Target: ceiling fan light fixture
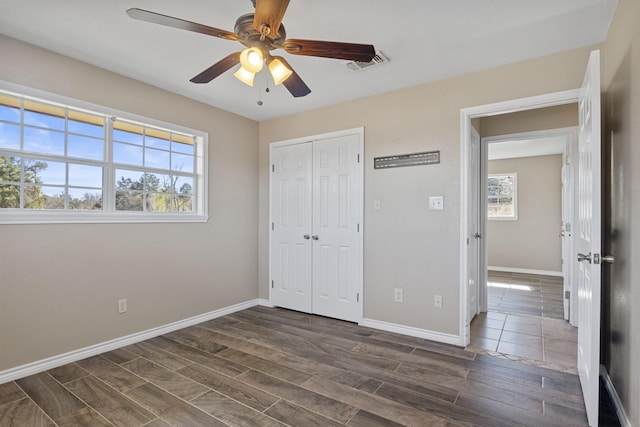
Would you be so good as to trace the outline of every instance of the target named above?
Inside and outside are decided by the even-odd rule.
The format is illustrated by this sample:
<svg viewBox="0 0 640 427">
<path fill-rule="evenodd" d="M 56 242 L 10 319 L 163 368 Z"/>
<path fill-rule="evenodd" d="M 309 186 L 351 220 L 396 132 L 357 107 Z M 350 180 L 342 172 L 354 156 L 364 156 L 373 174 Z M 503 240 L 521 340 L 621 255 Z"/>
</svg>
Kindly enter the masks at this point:
<svg viewBox="0 0 640 427">
<path fill-rule="evenodd" d="M 273 57 L 268 60 L 268 67 L 276 85 L 280 84 L 290 77 L 294 72 L 278 57 Z"/>
<path fill-rule="evenodd" d="M 252 72 L 241 66 L 233 75 L 239 80 L 247 85 L 252 87 L 254 81 L 255 73 Z"/>
<path fill-rule="evenodd" d="M 240 62 L 243 68 L 252 73 L 258 73 L 263 68 L 264 62 L 264 58 L 262 52 L 259 48 L 255 47 L 251 47 L 242 51 L 240 55 Z"/>
</svg>

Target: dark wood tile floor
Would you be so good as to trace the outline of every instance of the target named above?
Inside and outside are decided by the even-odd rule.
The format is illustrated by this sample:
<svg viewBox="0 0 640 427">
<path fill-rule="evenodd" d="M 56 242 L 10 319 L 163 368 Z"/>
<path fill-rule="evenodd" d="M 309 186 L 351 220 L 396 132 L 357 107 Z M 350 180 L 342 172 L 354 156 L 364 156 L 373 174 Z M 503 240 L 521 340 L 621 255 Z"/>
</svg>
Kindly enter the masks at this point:
<svg viewBox="0 0 640 427">
<path fill-rule="evenodd" d="M 586 425 L 586 417 L 578 379 L 576 375 L 474 353 L 457 347 L 375 330 L 336 320 L 279 309 L 255 307 L 243 311 L 12 382 L 0 385 L 0 426 L 293 426 L 297 427 L 318 426 L 573 426 Z"/>
</svg>

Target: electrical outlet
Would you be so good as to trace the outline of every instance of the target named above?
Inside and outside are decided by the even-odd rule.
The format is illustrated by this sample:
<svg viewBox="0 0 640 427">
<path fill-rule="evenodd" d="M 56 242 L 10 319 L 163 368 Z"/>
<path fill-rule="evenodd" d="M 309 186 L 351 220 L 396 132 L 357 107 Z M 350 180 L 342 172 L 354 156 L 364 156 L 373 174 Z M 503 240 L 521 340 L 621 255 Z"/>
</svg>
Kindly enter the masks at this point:
<svg viewBox="0 0 640 427">
<path fill-rule="evenodd" d="M 399 303 L 403 303 L 403 289 L 399 288 L 394 288 L 394 302 Z"/>
<path fill-rule="evenodd" d="M 440 309 L 444 308 L 443 307 L 443 297 L 440 295 L 434 295 L 434 307 Z"/>
<path fill-rule="evenodd" d="M 122 299 L 118 300 L 118 314 L 122 314 L 126 312 L 127 312 L 127 300 L 125 299 Z"/>
<path fill-rule="evenodd" d="M 380 211 L 381 209 L 381 200 L 379 199 L 375 199 L 373 202 L 373 207 L 374 211 Z"/>
<path fill-rule="evenodd" d="M 429 210 L 444 210 L 444 196 L 430 196 L 428 202 L 428 206 Z"/>
</svg>

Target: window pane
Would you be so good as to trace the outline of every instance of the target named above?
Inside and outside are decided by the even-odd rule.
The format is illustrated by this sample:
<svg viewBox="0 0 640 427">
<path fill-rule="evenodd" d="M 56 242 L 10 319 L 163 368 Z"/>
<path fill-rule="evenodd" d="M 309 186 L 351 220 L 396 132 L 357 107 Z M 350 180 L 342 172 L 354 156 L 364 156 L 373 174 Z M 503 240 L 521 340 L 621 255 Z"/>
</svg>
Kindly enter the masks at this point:
<svg viewBox="0 0 640 427">
<path fill-rule="evenodd" d="M 0 120 L 4 120 L 19 123 L 20 121 L 20 100 L 14 97 L 0 94 Z"/>
<path fill-rule="evenodd" d="M 148 136 L 146 136 L 145 139 L 145 146 L 167 150 L 169 150 L 170 146 L 170 142 L 167 140 L 162 139 Z"/>
<path fill-rule="evenodd" d="M 47 114 L 24 110 L 24 123 L 28 125 L 55 130 L 64 131 L 65 129 L 65 121 L 64 117 L 59 117 Z"/>
<path fill-rule="evenodd" d="M 136 125 L 131 123 L 119 121 L 114 122 L 113 138 L 117 141 L 126 142 L 131 144 L 142 145 L 143 138 L 142 134 L 143 130 L 142 126 Z"/>
<path fill-rule="evenodd" d="M 131 165 L 142 166 L 142 155 L 143 151 L 142 147 L 133 146 L 124 144 L 114 143 L 113 147 L 113 151 L 114 163 L 129 164 Z"/>
<path fill-rule="evenodd" d="M 116 191 L 116 210 L 123 211 L 143 211 L 143 194 L 140 192 Z"/>
<path fill-rule="evenodd" d="M 22 159 L 24 166 L 24 177 L 23 175 L 24 182 L 34 184 L 40 184 L 44 182 L 48 184 L 64 184 L 65 176 L 64 163 L 54 162 L 47 162 L 43 160 L 33 159 Z"/>
<path fill-rule="evenodd" d="M 169 192 L 171 188 L 171 180 L 170 176 L 166 175 L 159 175 L 150 173 L 146 173 L 146 186 L 144 190 L 154 192 Z"/>
<path fill-rule="evenodd" d="M 179 139 L 181 140 L 176 140 L 177 136 L 175 134 L 172 143 L 172 151 L 186 154 L 195 155 L 195 145 L 192 137 L 184 137 Z"/>
<path fill-rule="evenodd" d="M 39 129 L 24 127 L 24 150 L 46 154 L 60 155 L 64 155 L 64 149 L 65 137 L 64 133 Z"/>
<path fill-rule="evenodd" d="M 116 189 L 119 190 L 129 189 L 134 190 L 140 190 L 140 191 L 144 189 L 144 173 L 139 171 L 121 170 L 116 170 Z"/>
<path fill-rule="evenodd" d="M 69 164 L 69 185 L 76 186 L 92 187 L 97 188 L 102 188 L 103 174 L 103 167 L 75 164 Z"/>
<path fill-rule="evenodd" d="M 0 184 L 0 208 L 20 208 L 20 189 L 19 185 L 14 185 Z"/>
<path fill-rule="evenodd" d="M 192 196 L 173 195 L 172 198 L 173 212 L 192 212 L 193 210 Z"/>
<path fill-rule="evenodd" d="M 100 116 L 88 113 L 70 110 L 68 112 L 68 132 L 100 138 L 104 138 L 104 118 Z"/>
<path fill-rule="evenodd" d="M 151 193 L 146 195 L 146 206 L 148 211 L 157 212 L 170 212 L 170 206 L 171 196 L 168 194 L 163 194 Z"/>
<path fill-rule="evenodd" d="M 145 166 L 150 167 L 162 169 L 169 169 L 170 165 L 170 153 L 166 151 L 162 151 L 153 149 L 145 149 Z"/>
<path fill-rule="evenodd" d="M 28 209 L 64 209 L 64 202 L 65 196 L 63 188 L 57 187 L 31 186 L 25 186 L 24 191 L 24 207 Z"/>
<path fill-rule="evenodd" d="M 65 163 L 57 162 L 45 161 L 34 159 L 24 159 L 25 165 L 25 177 L 27 169 L 34 171 L 35 175 L 34 174 L 35 183 L 41 183 L 53 185 L 65 185 L 66 181 L 66 167 Z"/>
<path fill-rule="evenodd" d="M 0 147 L 5 148 L 19 150 L 20 148 L 20 125 L 13 125 L 5 123 L 0 123 Z"/>
<path fill-rule="evenodd" d="M 178 193 L 182 195 L 193 195 L 193 179 L 189 177 L 176 177 L 174 189 L 174 192 Z"/>
<path fill-rule="evenodd" d="M 70 188 L 68 191 L 68 208 L 75 210 L 102 210 L 102 191 L 97 191 L 94 189 L 84 188 Z"/>
<path fill-rule="evenodd" d="M 186 155 L 174 153 L 172 155 L 172 162 L 171 169 L 183 172 L 193 172 L 194 168 L 194 157 Z"/>
<path fill-rule="evenodd" d="M 104 140 L 74 135 L 68 135 L 68 141 L 67 154 L 68 156 L 93 160 L 102 161 L 104 156 Z"/>
<path fill-rule="evenodd" d="M 0 182 L 7 182 L 20 183 L 20 158 L 14 157 L 10 157 L 0 156 Z"/>
</svg>

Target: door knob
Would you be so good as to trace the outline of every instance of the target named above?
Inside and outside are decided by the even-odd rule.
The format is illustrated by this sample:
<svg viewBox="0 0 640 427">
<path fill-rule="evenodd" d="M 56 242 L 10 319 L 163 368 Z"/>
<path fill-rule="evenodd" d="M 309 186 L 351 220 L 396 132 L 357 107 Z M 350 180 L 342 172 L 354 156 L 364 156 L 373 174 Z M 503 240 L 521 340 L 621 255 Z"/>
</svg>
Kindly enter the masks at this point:
<svg viewBox="0 0 640 427">
<path fill-rule="evenodd" d="M 309 234 L 305 234 L 304 236 L 303 234 L 303 238 L 306 240 L 309 240 L 310 239 L 310 235 Z"/>
<path fill-rule="evenodd" d="M 577 254 L 577 258 L 578 262 L 584 261 L 588 261 L 591 265 L 592 260 L 591 259 L 591 254 L 590 251 L 587 255 L 580 253 Z"/>
<path fill-rule="evenodd" d="M 314 240 L 319 240 L 319 236 L 317 235 L 313 235 L 312 238 Z"/>
</svg>

